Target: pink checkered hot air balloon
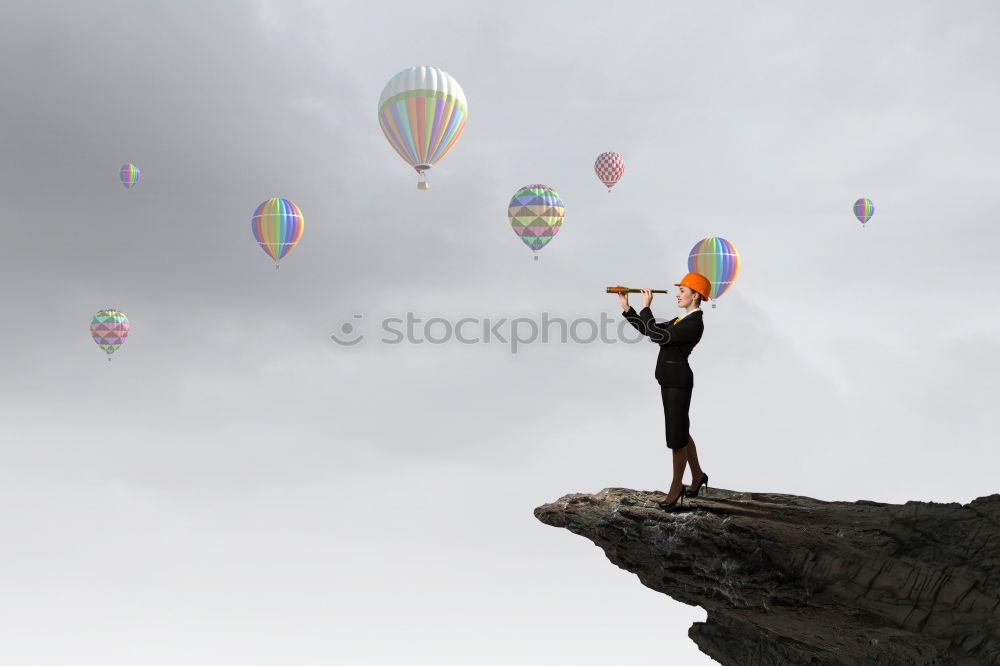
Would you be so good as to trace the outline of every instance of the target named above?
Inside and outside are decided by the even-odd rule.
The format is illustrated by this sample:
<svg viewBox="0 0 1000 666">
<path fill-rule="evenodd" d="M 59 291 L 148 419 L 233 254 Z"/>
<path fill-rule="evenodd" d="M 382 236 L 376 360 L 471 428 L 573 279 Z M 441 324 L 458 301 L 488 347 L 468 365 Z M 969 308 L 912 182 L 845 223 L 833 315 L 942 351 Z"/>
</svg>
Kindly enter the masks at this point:
<svg viewBox="0 0 1000 666">
<path fill-rule="evenodd" d="M 625 165 L 624 161 L 621 155 L 616 152 L 604 152 L 597 157 L 594 166 L 595 172 L 603 184 L 608 188 L 609 194 L 612 188 L 620 179 L 624 173 Z"/>
</svg>

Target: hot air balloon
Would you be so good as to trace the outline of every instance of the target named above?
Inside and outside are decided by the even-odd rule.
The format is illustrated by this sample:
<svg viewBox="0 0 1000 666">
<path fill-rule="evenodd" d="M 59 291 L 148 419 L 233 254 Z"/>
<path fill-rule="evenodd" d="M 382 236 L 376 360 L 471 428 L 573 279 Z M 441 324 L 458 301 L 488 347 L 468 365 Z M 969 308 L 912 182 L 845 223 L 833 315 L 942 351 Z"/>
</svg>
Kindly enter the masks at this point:
<svg viewBox="0 0 1000 666">
<path fill-rule="evenodd" d="M 604 152 L 597 157 L 594 166 L 595 171 L 598 177 L 607 188 L 610 194 L 611 188 L 619 181 L 623 174 L 625 168 L 625 164 L 621 155 L 615 152 Z"/>
<path fill-rule="evenodd" d="M 862 224 L 863 229 L 865 224 L 872 216 L 874 211 L 872 200 L 865 198 L 861 198 L 856 201 L 853 208 L 855 216 Z"/>
<path fill-rule="evenodd" d="M 708 237 L 697 242 L 689 253 L 688 262 L 688 271 L 704 275 L 711 282 L 711 290 L 709 296 L 712 301 L 712 308 L 716 307 L 715 300 L 728 290 L 740 272 L 740 256 L 735 247 L 726 239 L 719 237 Z"/>
<path fill-rule="evenodd" d="M 253 215 L 251 223 L 252 233 L 261 247 L 275 262 L 275 268 L 278 269 L 278 261 L 287 255 L 294 247 L 302 236 L 304 222 L 301 210 L 292 202 L 283 198 L 270 198 L 259 205 Z"/>
<path fill-rule="evenodd" d="M 534 260 L 538 259 L 538 251 L 548 244 L 560 229 L 563 222 L 565 210 L 564 205 L 556 191 L 542 184 L 534 184 L 519 188 L 510 201 L 508 211 L 510 225 L 521 239 L 534 253 Z"/>
<path fill-rule="evenodd" d="M 129 329 L 129 323 L 125 314 L 112 308 L 98 311 L 93 317 L 90 328 L 93 339 L 108 355 L 108 361 L 111 361 L 111 356 L 124 342 L 128 335 Z"/>
<path fill-rule="evenodd" d="M 120 170 L 120 180 L 125 187 L 130 189 L 136 185 L 137 185 L 140 179 L 140 171 L 133 163 L 125 163 Z"/>
<path fill-rule="evenodd" d="M 456 80 L 444 71 L 434 67 L 416 66 L 399 72 L 385 85 L 378 104 L 379 123 L 386 138 L 399 155 L 418 172 L 418 189 L 429 189 L 425 173 L 451 150 L 463 132 L 468 115 L 466 98 L 462 89 Z"/>
</svg>

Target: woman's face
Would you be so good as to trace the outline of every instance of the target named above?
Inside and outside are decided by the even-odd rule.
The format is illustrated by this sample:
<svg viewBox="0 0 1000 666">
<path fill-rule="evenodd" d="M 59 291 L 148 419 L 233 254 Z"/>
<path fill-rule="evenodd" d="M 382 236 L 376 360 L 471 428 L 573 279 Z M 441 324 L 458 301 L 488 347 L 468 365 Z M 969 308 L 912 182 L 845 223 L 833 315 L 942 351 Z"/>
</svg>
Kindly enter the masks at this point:
<svg viewBox="0 0 1000 666">
<path fill-rule="evenodd" d="M 678 307 L 685 309 L 691 305 L 694 300 L 695 292 L 686 286 L 680 286 L 677 293 L 677 299 Z"/>
</svg>

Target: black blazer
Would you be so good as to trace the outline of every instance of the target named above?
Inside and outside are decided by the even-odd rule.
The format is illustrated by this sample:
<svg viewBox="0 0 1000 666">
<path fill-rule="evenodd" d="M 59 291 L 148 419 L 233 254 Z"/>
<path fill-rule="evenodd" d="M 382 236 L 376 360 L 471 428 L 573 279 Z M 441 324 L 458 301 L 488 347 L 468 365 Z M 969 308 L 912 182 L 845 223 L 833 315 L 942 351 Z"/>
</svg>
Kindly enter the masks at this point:
<svg viewBox="0 0 1000 666">
<path fill-rule="evenodd" d="M 693 374 L 687 359 L 694 347 L 701 339 L 704 328 L 701 309 L 689 314 L 679 321 L 660 323 L 655 322 L 650 307 L 645 307 L 638 313 L 631 307 L 622 313 L 628 322 L 641 333 L 660 345 L 655 372 L 655 378 L 662 386 L 683 387 L 693 387 Z"/>
</svg>

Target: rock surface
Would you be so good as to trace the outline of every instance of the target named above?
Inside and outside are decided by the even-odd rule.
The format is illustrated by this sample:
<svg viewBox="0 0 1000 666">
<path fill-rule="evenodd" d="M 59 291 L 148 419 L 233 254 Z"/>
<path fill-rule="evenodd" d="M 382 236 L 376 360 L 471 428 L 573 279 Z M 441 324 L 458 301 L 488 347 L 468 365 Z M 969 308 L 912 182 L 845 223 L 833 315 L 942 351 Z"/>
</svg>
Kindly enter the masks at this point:
<svg viewBox="0 0 1000 666">
<path fill-rule="evenodd" d="M 869 502 L 826 502 L 800 496 L 701 488 L 704 497 L 688 498 L 682 507 L 664 511 L 665 493 L 608 487 L 596 494 L 571 494 L 533 510 L 539 521 L 582 535 L 601 547 L 612 563 L 637 575 L 642 583 L 681 602 L 706 608 L 708 621 L 694 623 L 687 633 L 702 651 L 720 663 L 744 666 L 787 664 L 1000 664 L 1000 495 L 984 496 L 966 505 L 914 502 L 898 505 Z"/>
</svg>

